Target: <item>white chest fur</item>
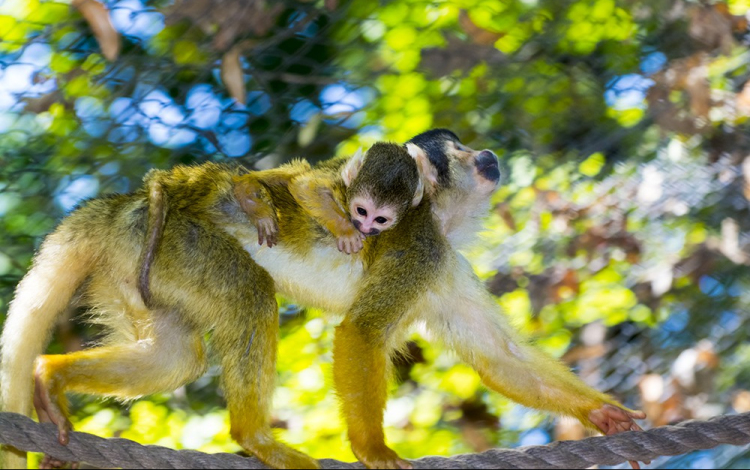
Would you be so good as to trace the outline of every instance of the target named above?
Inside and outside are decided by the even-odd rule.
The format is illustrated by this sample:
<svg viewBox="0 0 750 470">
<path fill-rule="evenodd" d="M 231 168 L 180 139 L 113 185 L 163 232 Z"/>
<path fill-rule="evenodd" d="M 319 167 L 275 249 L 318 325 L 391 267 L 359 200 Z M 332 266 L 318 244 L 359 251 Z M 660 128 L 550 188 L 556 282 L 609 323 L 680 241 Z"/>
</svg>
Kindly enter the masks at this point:
<svg viewBox="0 0 750 470">
<path fill-rule="evenodd" d="M 271 248 L 259 246 L 255 229 L 243 224 L 239 225 L 225 224 L 225 229 L 240 242 L 253 259 L 271 275 L 275 282 L 277 292 L 306 306 L 317 308 L 336 314 L 344 314 L 354 301 L 358 285 L 363 275 L 363 265 L 358 257 L 340 253 L 334 246 L 319 245 L 303 256 L 293 252 L 282 243 Z"/>
</svg>

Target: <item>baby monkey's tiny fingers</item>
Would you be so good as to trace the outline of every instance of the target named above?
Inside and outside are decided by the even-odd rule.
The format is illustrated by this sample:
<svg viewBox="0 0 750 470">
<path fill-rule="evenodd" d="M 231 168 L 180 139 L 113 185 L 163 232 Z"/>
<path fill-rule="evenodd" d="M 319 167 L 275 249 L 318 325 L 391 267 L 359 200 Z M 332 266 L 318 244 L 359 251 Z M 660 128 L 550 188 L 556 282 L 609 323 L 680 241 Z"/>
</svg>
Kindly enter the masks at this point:
<svg viewBox="0 0 750 470">
<path fill-rule="evenodd" d="M 269 248 L 277 244 L 277 238 L 278 228 L 274 220 L 267 218 L 262 218 L 257 221 L 256 226 L 258 237 L 259 245 L 266 243 Z"/>
</svg>

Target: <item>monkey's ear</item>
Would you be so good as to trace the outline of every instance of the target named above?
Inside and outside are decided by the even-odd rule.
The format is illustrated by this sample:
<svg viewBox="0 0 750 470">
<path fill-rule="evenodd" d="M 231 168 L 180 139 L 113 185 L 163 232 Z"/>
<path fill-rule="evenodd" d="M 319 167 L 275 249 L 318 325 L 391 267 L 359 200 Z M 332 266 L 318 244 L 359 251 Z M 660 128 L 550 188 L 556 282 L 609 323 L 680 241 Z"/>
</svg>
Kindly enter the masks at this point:
<svg viewBox="0 0 750 470">
<path fill-rule="evenodd" d="M 408 143 L 406 146 L 407 151 L 414 159 L 417 165 L 420 176 L 420 186 L 422 187 L 422 191 L 427 193 L 428 195 L 432 195 L 435 193 L 438 183 L 438 178 L 437 171 L 433 164 L 430 161 L 424 150 L 412 143 Z"/>
<path fill-rule="evenodd" d="M 360 147 L 355 154 L 346 164 L 343 168 L 341 174 L 343 180 L 346 187 L 349 187 L 358 174 L 363 164 L 364 160 L 364 154 Z"/>
</svg>

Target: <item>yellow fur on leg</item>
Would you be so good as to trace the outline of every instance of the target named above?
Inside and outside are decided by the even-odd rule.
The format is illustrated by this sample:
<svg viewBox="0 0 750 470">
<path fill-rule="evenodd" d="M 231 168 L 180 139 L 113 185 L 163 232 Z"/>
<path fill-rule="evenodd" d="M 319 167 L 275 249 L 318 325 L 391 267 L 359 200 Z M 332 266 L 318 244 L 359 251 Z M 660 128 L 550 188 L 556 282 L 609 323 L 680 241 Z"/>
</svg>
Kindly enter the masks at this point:
<svg viewBox="0 0 750 470">
<path fill-rule="evenodd" d="M 363 334 L 357 325 L 344 321 L 336 330 L 334 341 L 334 379 L 336 388 L 342 402 L 343 411 L 348 427 L 348 433 L 355 456 L 368 468 L 398 468 L 407 469 L 413 467 L 407 462 L 399 458 L 395 452 L 386 446 L 382 426 L 387 394 L 386 372 L 387 360 L 386 348 L 376 340 Z"/>
<path fill-rule="evenodd" d="M 26 469 L 27 467 L 26 451 L 20 451 L 8 446 L 0 446 L 1 451 L 0 456 L 0 468 L 9 469 Z"/>
</svg>

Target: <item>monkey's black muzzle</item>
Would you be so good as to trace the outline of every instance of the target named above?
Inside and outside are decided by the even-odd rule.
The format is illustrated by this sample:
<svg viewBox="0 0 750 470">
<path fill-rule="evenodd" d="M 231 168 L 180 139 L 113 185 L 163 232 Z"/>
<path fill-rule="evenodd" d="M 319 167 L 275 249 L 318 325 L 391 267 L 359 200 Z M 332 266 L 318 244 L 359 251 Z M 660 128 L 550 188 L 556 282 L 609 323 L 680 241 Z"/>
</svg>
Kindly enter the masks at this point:
<svg viewBox="0 0 750 470">
<path fill-rule="evenodd" d="M 364 232 L 361 228 L 361 222 L 358 220 L 352 220 L 352 222 L 355 228 L 361 233 L 366 236 L 372 236 L 380 234 L 380 230 L 374 228 L 372 229 L 368 232 Z"/>
<path fill-rule="evenodd" d="M 492 151 L 484 150 L 479 153 L 475 159 L 475 164 L 479 174 L 486 179 L 492 182 L 498 182 L 500 178 L 499 159 Z"/>
</svg>

